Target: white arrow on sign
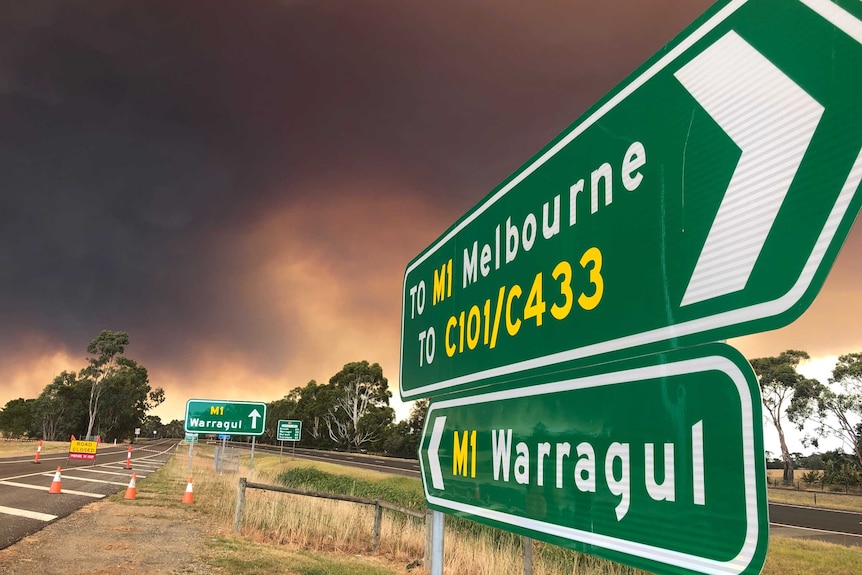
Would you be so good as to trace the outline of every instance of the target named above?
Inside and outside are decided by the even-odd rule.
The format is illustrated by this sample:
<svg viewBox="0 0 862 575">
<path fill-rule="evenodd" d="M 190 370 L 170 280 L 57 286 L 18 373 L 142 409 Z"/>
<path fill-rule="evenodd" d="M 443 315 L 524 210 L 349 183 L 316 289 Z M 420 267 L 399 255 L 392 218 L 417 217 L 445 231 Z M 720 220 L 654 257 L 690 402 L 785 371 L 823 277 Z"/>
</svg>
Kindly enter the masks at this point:
<svg viewBox="0 0 862 575">
<path fill-rule="evenodd" d="M 440 416 L 435 419 L 427 452 L 433 487 L 440 490 L 444 490 L 444 485 L 441 468 L 439 460 L 439 448 L 446 420 L 446 416 Z"/>
<path fill-rule="evenodd" d="M 249 416 L 252 420 L 251 428 L 256 430 L 257 423 L 257 419 L 263 416 L 256 410 L 258 409 L 253 409 L 253 411 L 249 413 L 248 418 Z"/>
<path fill-rule="evenodd" d="M 676 72 L 675 76 L 705 110 L 741 149 L 741 155 L 681 302 L 682 306 L 708 300 L 744 289 L 825 108 L 732 30 Z"/>
<path fill-rule="evenodd" d="M 823 107 L 735 32 L 729 32 L 683 67 L 674 75 L 743 152 L 736 167 L 682 299 L 681 306 L 708 300 L 744 289 L 786 195 L 823 113 Z"/>
</svg>

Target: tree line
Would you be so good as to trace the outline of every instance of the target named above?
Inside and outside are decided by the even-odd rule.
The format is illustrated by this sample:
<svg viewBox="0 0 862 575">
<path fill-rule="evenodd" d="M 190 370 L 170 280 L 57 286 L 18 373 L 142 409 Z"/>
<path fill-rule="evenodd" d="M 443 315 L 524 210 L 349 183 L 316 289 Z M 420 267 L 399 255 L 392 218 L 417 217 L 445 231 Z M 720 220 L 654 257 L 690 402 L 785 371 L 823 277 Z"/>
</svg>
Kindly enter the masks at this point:
<svg viewBox="0 0 862 575">
<path fill-rule="evenodd" d="M 823 468 L 826 472 L 821 477 L 836 477 L 835 483 L 862 484 L 862 386 L 862 353 L 851 353 L 840 356 L 827 382 L 805 377 L 796 370 L 801 362 L 810 358 L 806 351 L 788 350 L 774 357 L 751 359 L 760 386 L 765 418 L 773 425 L 778 433 L 784 484 L 794 484 L 794 467 L 798 460 L 789 450 L 785 440 L 784 423 L 788 423 L 805 432 L 803 442 L 806 446 L 819 447 L 819 441 L 827 437 L 836 437 L 850 454 L 836 453 Z"/>
<path fill-rule="evenodd" d="M 62 371 L 35 399 L 12 399 L 0 412 L 0 432 L 13 437 L 39 437 L 50 440 L 63 439 L 76 432 L 88 437 L 99 434 L 105 440 L 131 438 L 135 428 L 141 428 L 143 437 L 183 437 L 185 427 L 180 419 L 166 424 L 146 413 L 165 400 L 162 388 L 151 389 L 146 368 L 123 354 L 130 341 L 127 333 L 103 331 L 87 346 L 87 365 L 77 372 Z M 794 483 L 794 469 L 801 465 L 809 469 L 824 469 L 830 477 L 842 477 L 845 483 L 862 484 L 862 353 L 852 353 L 840 356 L 827 382 L 806 378 L 798 370 L 800 363 L 811 358 L 805 351 L 787 350 L 778 356 L 750 359 L 760 387 L 765 419 L 777 430 L 781 458 L 768 463 L 782 466 L 785 484 Z M 303 425 L 300 447 L 368 451 L 400 457 L 416 457 L 429 400 L 415 401 L 408 419 L 396 422 L 387 380 L 380 364 L 360 361 L 348 363 L 324 385 L 312 380 L 269 404 L 266 429 L 261 441 L 276 443 L 278 420 L 301 420 Z M 818 449 L 820 439 L 836 436 L 849 453 L 837 452 L 819 455 L 819 468 L 812 459 L 804 461 L 801 454 L 790 452 L 784 435 L 787 423 L 805 432 L 804 445 Z"/>
<path fill-rule="evenodd" d="M 348 363 L 324 385 L 312 380 L 302 387 L 297 387 L 281 399 L 268 404 L 268 413 L 264 441 L 277 443 L 277 420 L 299 420 L 303 422 L 300 446 L 325 449 L 341 449 L 347 451 L 371 451 L 392 456 L 416 458 L 428 400 L 414 402 L 410 415 L 406 420 L 395 422 L 395 413 L 388 403 L 391 395 L 380 364 L 365 361 Z"/>
<path fill-rule="evenodd" d="M 157 423 L 146 413 L 164 401 L 164 390 L 150 387 L 147 368 L 123 354 L 130 341 L 127 333 L 104 330 L 87 345 L 86 365 L 77 371 L 64 371 L 54 377 L 35 400 L 20 398 L 9 401 L 0 412 L 0 431 L 7 437 L 27 437 L 48 440 L 67 440 L 72 434 L 82 438 L 99 438 L 109 441 L 133 438 L 134 431 L 145 423 L 150 427 Z"/>
</svg>

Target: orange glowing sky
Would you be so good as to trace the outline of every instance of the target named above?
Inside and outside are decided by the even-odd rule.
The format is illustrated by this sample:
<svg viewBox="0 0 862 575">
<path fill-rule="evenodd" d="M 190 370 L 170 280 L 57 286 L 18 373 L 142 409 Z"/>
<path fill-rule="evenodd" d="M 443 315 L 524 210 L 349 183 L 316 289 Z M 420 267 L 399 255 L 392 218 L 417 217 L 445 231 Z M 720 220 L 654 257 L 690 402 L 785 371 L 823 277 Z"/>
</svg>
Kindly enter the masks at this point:
<svg viewBox="0 0 862 575">
<path fill-rule="evenodd" d="M 6 3 L 0 23 L 0 235 L 4 248 L 0 254 L 0 406 L 17 397 L 33 398 L 62 370 L 84 367 L 87 343 L 103 329 L 127 331 L 132 339 L 126 354 L 148 367 L 152 386 L 164 387 L 167 399 L 154 413 L 166 421 L 183 418 L 186 399 L 195 397 L 272 401 L 313 379 L 324 383 L 348 361 L 368 360 L 383 365 L 400 417 L 410 409 L 397 400 L 402 277 L 406 264 L 476 202 L 712 4 L 705 0 L 530 2 L 467 0 L 426 3 L 360 0 L 343 3 L 301 1 L 244 3 L 236 1 L 120 3 L 104 0 L 73 7 L 61 2 Z M 784 329 L 730 341 L 748 357 L 770 356 L 794 347 L 822 359 L 862 349 L 862 231 L 857 223 L 818 299 L 798 321 Z"/>
</svg>

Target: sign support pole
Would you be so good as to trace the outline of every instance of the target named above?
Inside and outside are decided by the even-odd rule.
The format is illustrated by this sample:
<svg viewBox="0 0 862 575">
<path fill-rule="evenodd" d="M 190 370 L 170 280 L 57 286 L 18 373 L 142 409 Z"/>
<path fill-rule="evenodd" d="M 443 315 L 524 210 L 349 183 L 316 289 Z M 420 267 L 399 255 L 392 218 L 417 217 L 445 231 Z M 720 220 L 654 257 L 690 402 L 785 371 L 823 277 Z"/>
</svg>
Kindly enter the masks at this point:
<svg viewBox="0 0 862 575">
<path fill-rule="evenodd" d="M 188 454 L 189 458 L 188 463 L 188 468 L 190 472 L 192 470 L 193 456 L 193 452 L 194 442 L 189 442 L 189 450 Z"/>
<path fill-rule="evenodd" d="M 532 562 L 533 541 L 531 538 L 522 536 L 521 538 L 523 550 L 524 566 L 524 575 L 533 575 L 533 560 Z"/>
<path fill-rule="evenodd" d="M 216 464 L 219 475 L 222 473 L 224 463 L 224 459 L 226 454 L 226 437 L 224 434 L 222 437 L 222 445 L 220 454 L 220 458 L 217 459 Z"/>
<path fill-rule="evenodd" d="M 444 545 L 443 536 L 444 538 L 444 514 L 436 510 L 432 512 L 432 539 L 431 562 L 431 575 L 443 575 Z"/>
<path fill-rule="evenodd" d="M 283 445 L 284 447 L 283 441 L 280 441 L 280 455 L 279 462 L 281 463 L 283 455 Z"/>
<path fill-rule="evenodd" d="M 252 435 L 252 442 L 250 460 L 250 474 L 253 470 L 254 456 L 254 450 L 256 437 Z"/>
</svg>

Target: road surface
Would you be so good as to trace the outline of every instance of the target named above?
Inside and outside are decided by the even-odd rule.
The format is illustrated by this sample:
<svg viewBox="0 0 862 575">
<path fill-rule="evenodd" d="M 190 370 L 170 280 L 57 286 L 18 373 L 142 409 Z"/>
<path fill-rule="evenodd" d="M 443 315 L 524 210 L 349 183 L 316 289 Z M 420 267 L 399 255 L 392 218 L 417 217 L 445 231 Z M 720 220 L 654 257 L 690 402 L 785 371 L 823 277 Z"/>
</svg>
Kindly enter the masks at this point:
<svg viewBox="0 0 862 575">
<path fill-rule="evenodd" d="M 38 464 L 34 464 L 34 456 L 0 458 L 0 549 L 7 547 L 24 537 L 41 529 L 50 522 L 70 514 L 89 503 L 126 488 L 133 472 L 142 479 L 162 466 L 176 444 L 176 440 L 133 445 L 131 469 L 126 469 L 128 450 L 126 445 L 100 447 L 95 462 L 68 459 L 67 454 L 42 454 Z M 58 465 L 61 469 L 61 492 L 55 495 L 48 492 L 51 487 Z"/>
</svg>

